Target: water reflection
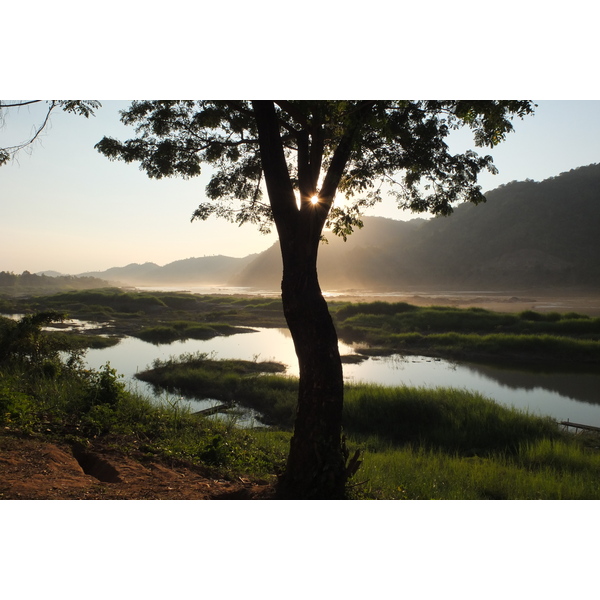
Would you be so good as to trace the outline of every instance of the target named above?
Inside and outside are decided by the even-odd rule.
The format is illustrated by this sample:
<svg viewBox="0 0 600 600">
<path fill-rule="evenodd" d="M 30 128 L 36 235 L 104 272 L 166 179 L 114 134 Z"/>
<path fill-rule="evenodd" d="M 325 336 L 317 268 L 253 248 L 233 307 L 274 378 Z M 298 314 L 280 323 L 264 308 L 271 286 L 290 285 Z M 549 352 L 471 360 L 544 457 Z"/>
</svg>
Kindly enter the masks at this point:
<svg viewBox="0 0 600 600">
<path fill-rule="evenodd" d="M 530 372 L 479 365 L 465 364 L 464 367 L 479 373 L 483 376 L 496 379 L 500 384 L 514 390 L 523 389 L 531 391 L 537 388 L 542 388 L 572 399 L 600 406 L 600 383 L 599 376 L 591 373 L 578 373 L 535 371 Z"/>
<path fill-rule="evenodd" d="M 514 406 L 534 414 L 550 415 L 558 420 L 570 420 L 600 427 L 600 375 L 533 372 L 464 363 L 459 363 L 419 356 L 394 356 L 387 357 L 370 357 L 358 364 L 344 364 L 344 375 L 347 382 L 369 382 L 387 385 L 402 385 L 432 387 L 444 386 L 477 391 L 505 405 Z M 286 329 L 257 329 L 257 333 L 247 333 L 207 340 L 190 340 L 169 344 L 153 345 L 134 338 L 125 338 L 115 347 L 88 351 L 87 360 L 90 367 L 99 368 L 109 361 L 135 388 L 144 393 L 153 394 L 151 386 L 135 379 L 134 374 L 149 367 L 155 358 L 164 359 L 185 353 L 196 352 L 214 353 L 216 358 L 237 358 L 249 360 L 275 360 L 287 365 L 287 374 L 298 376 L 298 366 L 292 340 Z M 341 355 L 355 353 L 355 348 L 340 342 Z"/>
<path fill-rule="evenodd" d="M 395 357 L 372 358 L 360 365 L 346 365 L 344 370 L 346 378 L 352 381 L 367 381 L 390 385 L 405 385 L 421 387 L 451 387 L 479 392 L 502 404 L 515 407 L 533 414 L 548 415 L 558 420 L 572 420 L 600 427 L 600 375 L 589 374 L 541 373 L 505 369 L 467 363 L 459 363 L 419 356 Z"/>
</svg>

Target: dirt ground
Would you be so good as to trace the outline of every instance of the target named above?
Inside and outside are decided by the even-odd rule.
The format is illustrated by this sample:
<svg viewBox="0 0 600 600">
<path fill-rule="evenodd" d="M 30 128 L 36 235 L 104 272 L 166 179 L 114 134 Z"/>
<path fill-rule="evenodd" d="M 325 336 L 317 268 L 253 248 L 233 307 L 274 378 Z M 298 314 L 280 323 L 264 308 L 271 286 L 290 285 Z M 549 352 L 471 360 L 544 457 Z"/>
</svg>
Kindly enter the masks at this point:
<svg viewBox="0 0 600 600">
<path fill-rule="evenodd" d="M 252 482 L 242 478 L 232 481 L 213 478 L 201 469 L 181 464 L 167 464 L 154 460 L 137 460 L 100 447 L 77 451 L 67 445 L 53 443 L 39 438 L 23 437 L 4 432 L 0 436 L 0 500 L 48 500 L 87 499 L 97 500 L 120 499 L 195 499 L 199 500 L 268 499 L 273 496 L 273 488 L 265 482 Z"/>
</svg>

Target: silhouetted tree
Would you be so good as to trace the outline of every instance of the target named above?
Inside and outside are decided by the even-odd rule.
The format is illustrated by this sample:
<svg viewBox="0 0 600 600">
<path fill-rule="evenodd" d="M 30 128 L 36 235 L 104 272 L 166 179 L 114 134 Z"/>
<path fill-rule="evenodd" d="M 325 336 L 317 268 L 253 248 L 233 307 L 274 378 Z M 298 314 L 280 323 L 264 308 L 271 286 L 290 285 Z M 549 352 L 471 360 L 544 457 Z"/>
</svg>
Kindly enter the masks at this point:
<svg viewBox="0 0 600 600">
<path fill-rule="evenodd" d="M 240 224 L 252 222 L 265 232 L 273 221 L 277 229 L 283 261 L 282 302 L 299 361 L 300 378 L 297 416 L 286 469 L 277 486 L 281 498 L 343 498 L 347 480 L 358 463 L 356 454 L 350 462 L 342 435 L 343 378 L 337 336 L 317 279 L 317 253 L 324 226 L 343 237 L 362 225 L 361 212 L 382 199 L 385 193 L 395 197 L 400 207 L 447 216 L 456 201 L 484 201 L 476 176 L 483 168 L 495 172 L 491 157 L 468 151 L 453 156 L 445 142 L 452 129 L 465 125 L 473 129 L 476 146 L 495 146 L 512 130 L 511 118 L 533 113 L 533 103 L 525 101 L 139 101 L 122 113 L 122 122 L 136 127 L 137 138 L 123 142 L 104 137 L 95 147 L 108 158 L 141 163 L 141 167 L 152 179 L 178 175 L 188 178 L 199 174 L 203 162 L 214 169 L 205 193 L 209 201 L 202 203 L 192 217 L 203 220 L 214 214 Z M 338 192 L 347 199 L 343 206 L 333 203 Z M 263 201 L 263 181 L 269 202 Z"/>
<path fill-rule="evenodd" d="M 4 113 L 9 110 L 14 110 L 23 107 L 45 102 L 47 110 L 41 123 L 34 126 L 31 136 L 15 145 L 0 148 L 0 166 L 6 163 L 16 155 L 20 151 L 27 147 L 32 145 L 49 123 L 51 113 L 57 108 L 61 109 L 66 112 L 80 115 L 87 118 L 94 115 L 94 111 L 101 106 L 100 102 L 89 100 L 53 100 L 49 101 L 35 100 L 26 100 L 22 101 L 0 101 L 0 124 L 4 124 Z"/>
</svg>

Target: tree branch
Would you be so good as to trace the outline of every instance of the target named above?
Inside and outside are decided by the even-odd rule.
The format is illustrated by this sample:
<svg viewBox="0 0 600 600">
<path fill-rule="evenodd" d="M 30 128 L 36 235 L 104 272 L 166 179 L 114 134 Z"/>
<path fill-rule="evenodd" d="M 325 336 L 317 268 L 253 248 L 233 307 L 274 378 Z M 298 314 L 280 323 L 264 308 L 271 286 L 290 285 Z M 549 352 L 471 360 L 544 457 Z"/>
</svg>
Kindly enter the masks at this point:
<svg viewBox="0 0 600 600">
<path fill-rule="evenodd" d="M 10 104 L 6 104 L 1 101 L 0 102 L 0 109 L 5 108 L 9 108 L 20 107 L 28 105 L 38 103 L 43 101 L 39 100 L 32 100 L 30 101 L 25 101 L 23 102 Z"/>
<path fill-rule="evenodd" d="M 292 229 L 297 218 L 298 210 L 296 203 L 296 199 L 288 170 L 279 129 L 279 121 L 272 101 L 252 101 L 259 137 L 259 144 L 262 169 L 264 174 L 272 210 L 276 225 L 280 234 L 280 239 L 290 239 L 292 235 Z M 281 228 L 285 229 L 285 233 L 281 235 Z"/>
<path fill-rule="evenodd" d="M 6 156 L 8 157 L 15 154 L 20 150 L 32 144 L 36 140 L 47 125 L 52 111 L 57 105 L 55 101 L 51 101 L 51 103 L 44 120 L 41 126 L 36 130 L 34 135 L 28 140 L 17 145 L 1 149 Z M 15 104 L 13 105 L 2 105 L 1 108 L 5 108 L 25 105 L 40 101 L 32 101 L 19 105 Z"/>
<path fill-rule="evenodd" d="M 286 112 L 302 125 L 303 127 L 308 128 L 309 124 L 308 120 L 305 114 L 301 111 L 289 101 L 283 100 L 276 100 L 275 102 L 282 110 Z"/>
<path fill-rule="evenodd" d="M 364 116 L 375 102 L 362 102 L 353 113 L 357 115 L 352 124 L 347 127 L 334 153 L 328 170 L 323 182 L 320 193 L 320 196 L 330 207 L 351 153 L 353 141 L 356 134 L 362 125 Z"/>
</svg>

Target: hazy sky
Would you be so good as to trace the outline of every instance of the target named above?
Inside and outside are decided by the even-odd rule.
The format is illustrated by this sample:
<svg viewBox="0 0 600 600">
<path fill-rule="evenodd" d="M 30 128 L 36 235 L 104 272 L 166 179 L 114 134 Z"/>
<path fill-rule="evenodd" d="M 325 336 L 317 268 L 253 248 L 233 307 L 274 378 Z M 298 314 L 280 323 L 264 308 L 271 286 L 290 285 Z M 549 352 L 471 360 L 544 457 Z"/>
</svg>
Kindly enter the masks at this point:
<svg viewBox="0 0 600 600">
<path fill-rule="evenodd" d="M 18 160 L 0 168 L 0 196 L 2 211 L 0 226 L 0 270 L 15 272 L 53 270 L 72 274 L 149 261 L 162 265 L 183 258 L 217 254 L 243 256 L 266 249 L 276 240 L 275 233 L 265 237 L 250 225 L 240 227 L 212 219 L 206 222 L 189 222 L 193 211 L 202 200 L 207 179 L 205 175 L 191 180 L 150 180 L 136 165 L 110 161 L 96 151 L 94 146 L 105 134 L 124 139 L 134 136 L 133 129 L 120 124 L 118 111 L 130 105 L 124 101 L 102 101 L 102 108 L 89 119 L 56 111 L 46 132 L 30 152 L 20 154 Z M 533 179 L 539 181 L 583 165 L 600 162 L 600 101 L 539 101 L 535 116 L 514 122 L 515 130 L 496 150 L 478 149 L 491 153 L 500 172 L 495 176 L 486 173 L 479 178 L 483 189 L 488 190 L 513 180 Z M 0 130 L 0 147 L 27 139 L 33 125 L 41 121 L 44 105 L 6 112 L 4 126 Z M 419 215 L 402 215 L 391 200 L 367 213 L 394 218 L 412 218 Z M 456 151 L 470 144 L 470 138 L 457 136 Z"/>
</svg>

